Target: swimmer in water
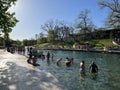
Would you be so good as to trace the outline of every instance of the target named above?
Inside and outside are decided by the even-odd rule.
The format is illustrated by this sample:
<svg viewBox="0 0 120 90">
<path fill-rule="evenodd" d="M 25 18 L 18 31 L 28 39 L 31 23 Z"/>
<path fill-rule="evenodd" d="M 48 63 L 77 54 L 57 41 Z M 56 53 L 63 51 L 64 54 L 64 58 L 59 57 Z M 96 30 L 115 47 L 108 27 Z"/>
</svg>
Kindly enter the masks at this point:
<svg viewBox="0 0 120 90">
<path fill-rule="evenodd" d="M 81 74 L 85 74 L 85 62 L 83 61 L 81 62 L 80 63 L 80 72 Z"/>
</svg>

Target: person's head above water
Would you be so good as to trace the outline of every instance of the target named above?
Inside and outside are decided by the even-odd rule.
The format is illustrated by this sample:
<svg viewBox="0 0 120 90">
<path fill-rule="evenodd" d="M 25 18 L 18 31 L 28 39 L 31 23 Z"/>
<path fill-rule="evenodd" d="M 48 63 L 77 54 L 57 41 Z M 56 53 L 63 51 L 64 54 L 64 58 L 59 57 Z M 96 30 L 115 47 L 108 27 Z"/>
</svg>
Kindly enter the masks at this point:
<svg viewBox="0 0 120 90">
<path fill-rule="evenodd" d="M 83 65 L 85 63 L 83 59 L 82 61 Z"/>
<path fill-rule="evenodd" d="M 92 61 L 92 64 L 95 64 L 95 61 Z"/>
</svg>

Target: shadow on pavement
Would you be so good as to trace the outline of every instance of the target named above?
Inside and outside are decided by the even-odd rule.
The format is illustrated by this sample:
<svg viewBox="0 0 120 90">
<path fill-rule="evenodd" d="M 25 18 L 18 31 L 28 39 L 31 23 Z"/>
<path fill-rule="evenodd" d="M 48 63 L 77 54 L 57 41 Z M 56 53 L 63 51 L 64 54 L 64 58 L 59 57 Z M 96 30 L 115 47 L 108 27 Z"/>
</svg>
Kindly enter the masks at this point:
<svg viewBox="0 0 120 90">
<path fill-rule="evenodd" d="M 25 67 L 18 66 L 16 63 L 12 62 L 7 62 L 6 65 L 10 68 L 6 69 L 0 69 L 0 89 L 3 90 L 65 90 L 65 88 L 58 82 L 56 78 L 55 78 L 50 74 L 49 73 L 47 74 L 40 71 L 35 70 L 38 68 L 34 67 L 33 69 L 29 69 Z"/>
</svg>

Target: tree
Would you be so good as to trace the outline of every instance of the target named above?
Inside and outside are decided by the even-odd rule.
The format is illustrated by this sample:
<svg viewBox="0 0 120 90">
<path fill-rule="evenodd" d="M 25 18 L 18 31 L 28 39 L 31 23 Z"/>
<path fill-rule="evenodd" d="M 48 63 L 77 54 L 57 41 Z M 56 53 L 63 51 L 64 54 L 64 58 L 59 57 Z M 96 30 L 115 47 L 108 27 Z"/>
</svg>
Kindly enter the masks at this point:
<svg viewBox="0 0 120 90">
<path fill-rule="evenodd" d="M 56 29 L 57 33 L 57 40 L 61 41 L 65 41 L 66 42 L 70 41 L 70 36 L 69 35 L 73 33 L 73 28 L 71 26 L 67 26 L 65 23 L 61 23 L 61 25 Z"/>
<path fill-rule="evenodd" d="M 36 40 L 34 39 L 29 39 L 31 40 L 25 39 L 22 41 L 22 45 L 25 46 L 31 46 L 36 45 Z"/>
<path fill-rule="evenodd" d="M 91 33 L 92 31 L 93 30 L 94 30 L 95 25 L 94 25 L 88 15 L 90 11 L 87 9 L 83 10 L 85 11 L 81 11 L 79 15 L 77 20 L 78 20 L 76 27 L 80 32 L 81 35 L 84 35 L 82 36 L 83 38 L 84 41 L 86 39 L 86 35 L 87 33 Z"/>
<path fill-rule="evenodd" d="M 77 28 L 81 31 L 79 32 L 85 34 L 92 31 L 95 25 L 93 24 L 91 20 L 88 16 L 88 14 L 91 12 L 87 9 L 83 10 L 85 11 L 81 11 L 78 17 L 78 19 Z"/>
<path fill-rule="evenodd" d="M 16 4 L 14 3 L 18 0 L 0 0 L 0 31 L 5 35 L 3 37 L 5 41 L 5 43 L 8 43 L 9 45 L 9 33 L 11 32 L 13 27 L 15 26 L 18 21 L 15 17 L 14 15 L 16 14 L 14 12 L 12 13 L 9 12 L 9 8 L 14 4 Z"/>
<path fill-rule="evenodd" d="M 46 43 L 47 41 L 47 39 L 44 35 L 42 31 L 41 33 L 37 34 L 37 44 Z"/>
<path fill-rule="evenodd" d="M 53 43 L 57 41 L 66 42 L 70 40 L 69 35 L 71 33 L 73 33 L 73 28 L 72 27 L 67 25 L 64 21 L 57 21 L 59 20 L 53 21 L 54 20 L 50 21 L 49 21 L 42 26 L 42 29 L 45 31 L 47 31 L 48 36 L 47 34 L 48 41 Z"/>
<path fill-rule="evenodd" d="M 22 46 L 22 42 L 19 40 L 11 40 L 12 46 L 16 46 L 14 47 L 18 46 Z"/>
<path fill-rule="evenodd" d="M 43 25 L 41 27 L 43 30 L 47 32 L 48 36 L 46 37 L 48 37 L 48 41 L 51 42 L 51 41 L 54 42 L 56 37 L 56 33 L 55 30 L 58 25 L 57 24 L 57 20 L 55 23 L 53 20 L 49 20 L 51 21 L 48 21 Z"/>
<path fill-rule="evenodd" d="M 107 8 L 109 11 L 106 22 L 105 23 L 106 25 L 113 28 L 118 28 L 116 29 L 120 28 L 120 0 L 102 0 L 98 3 L 102 9 L 105 8 Z"/>
<path fill-rule="evenodd" d="M 54 22 L 53 20 L 50 20 L 48 21 L 43 25 L 41 27 L 44 31 L 49 32 L 49 30 L 53 30 L 57 27 L 55 26 L 58 26 L 58 21 Z"/>
<path fill-rule="evenodd" d="M 53 30 L 49 30 L 48 33 L 48 41 L 50 42 L 54 42 L 56 37 L 55 31 Z"/>
</svg>

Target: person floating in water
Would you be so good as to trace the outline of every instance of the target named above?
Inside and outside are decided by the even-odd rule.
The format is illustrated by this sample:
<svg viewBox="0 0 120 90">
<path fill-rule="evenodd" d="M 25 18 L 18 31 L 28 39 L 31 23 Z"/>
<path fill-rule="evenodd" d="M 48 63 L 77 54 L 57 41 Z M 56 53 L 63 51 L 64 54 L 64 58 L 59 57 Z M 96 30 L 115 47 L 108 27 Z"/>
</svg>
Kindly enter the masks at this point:
<svg viewBox="0 0 120 90">
<path fill-rule="evenodd" d="M 81 74 L 85 74 L 85 62 L 83 61 L 81 62 L 80 63 L 80 72 Z"/>
<path fill-rule="evenodd" d="M 71 65 L 71 61 L 67 56 L 65 62 L 66 66 L 70 66 Z"/>
<path fill-rule="evenodd" d="M 92 73 L 97 73 L 98 71 L 98 67 L 95 63 L 94 60 L 91 65 L 90 63 L 89 71 Z"/>
</svg>

